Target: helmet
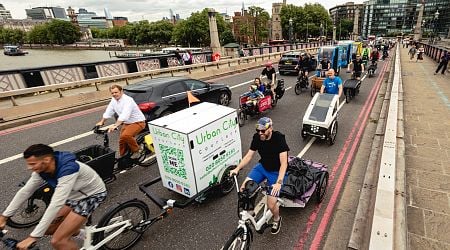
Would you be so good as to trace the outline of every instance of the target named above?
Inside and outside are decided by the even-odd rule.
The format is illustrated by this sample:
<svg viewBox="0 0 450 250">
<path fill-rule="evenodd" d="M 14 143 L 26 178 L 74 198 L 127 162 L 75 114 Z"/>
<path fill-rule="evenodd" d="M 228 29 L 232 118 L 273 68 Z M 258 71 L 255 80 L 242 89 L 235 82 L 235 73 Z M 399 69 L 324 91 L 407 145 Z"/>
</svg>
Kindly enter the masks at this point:
<svg viewBox="0 0 450 250">
<path fill-rule="evenodd" d="M 259 119 L 256 125 L 256 128 L 262 130 L 264 130 L 270 128 L 272 125 L 272 120 L 269 118 L 267 117 L 263 117 Z"/>
<path fill-rule="evenodd" d="M 266 62 L 265 66 L 267 67 L 271 67 L 272 66 L 272 62 L 271 61 L 267 61 L 269 62 Z"/>
</svg>

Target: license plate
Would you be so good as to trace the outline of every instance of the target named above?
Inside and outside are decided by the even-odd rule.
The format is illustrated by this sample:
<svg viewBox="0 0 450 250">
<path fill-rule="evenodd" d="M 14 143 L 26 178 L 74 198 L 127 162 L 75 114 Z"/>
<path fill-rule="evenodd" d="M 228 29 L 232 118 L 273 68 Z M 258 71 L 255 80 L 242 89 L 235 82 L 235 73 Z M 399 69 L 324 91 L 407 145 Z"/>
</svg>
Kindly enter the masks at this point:
<svg viewBox="0 0 450 250">
<path fill-rule="evenodd" d="M 288 65 L 292 64 L 292 62 L 290 61 L 286 61 L 285 64 Z"/>
</svg>

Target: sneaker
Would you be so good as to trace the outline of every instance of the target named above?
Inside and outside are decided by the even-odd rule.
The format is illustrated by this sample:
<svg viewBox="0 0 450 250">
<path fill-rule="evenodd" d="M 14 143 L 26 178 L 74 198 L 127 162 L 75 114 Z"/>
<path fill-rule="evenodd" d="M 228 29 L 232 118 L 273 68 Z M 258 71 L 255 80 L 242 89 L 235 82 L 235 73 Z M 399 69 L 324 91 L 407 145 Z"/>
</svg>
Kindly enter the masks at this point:
<svg viewBox="0 0 450 250">
<path fill-rule="evenodd" d="M 282 219 L 281 215 L 278 221 L 273 221 L 272 227 L 271 229 L 271 233 L 274 234 L 278 234 L 280 230 Z"/>
<path fill-rule="evenodd" d="M 72 237 L 75 239 L 82 241 L 84 241 L 86 237 L 85 229 L 80 229 L 80 230 L 79 234 L 78 234 Z"/>
<path fill-rule="evenodd" d="M 139 159 L 141 155 L 141 151 L 139 150 L 135 152 L 129 157 L 132 159 Z"/>
</svg>

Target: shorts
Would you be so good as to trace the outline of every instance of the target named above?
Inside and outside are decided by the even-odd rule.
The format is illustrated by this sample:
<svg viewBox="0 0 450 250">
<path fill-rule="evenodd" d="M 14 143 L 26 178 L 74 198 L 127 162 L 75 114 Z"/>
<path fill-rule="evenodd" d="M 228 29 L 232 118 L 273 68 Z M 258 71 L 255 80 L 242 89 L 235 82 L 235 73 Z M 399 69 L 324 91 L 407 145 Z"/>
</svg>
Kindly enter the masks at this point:
<svg viewBox="0 0 450 250">
<path fill-rule="evenodd" d="M 268 171 L 263 167 L 261 163 L 258 163 L 250 172 L 248 176 L 250 179 L 254 180 L 258 184 L 267 179 L 269 186 L 271 186 L 276 183 L 278 178 L 279 172 L 277 171 Z M 286 178 L 286 174 L 284 178 Z"/>
<path fill-rule="evenodd" d="M 98 193 L 85 198 L 77 201 L 75 200 L 67 200 L 65 204 L 71 208 L 72 208 L 73 212 L 80 215 L 84 217 L 89 217 L 98 206 L 106 199 L 107 194 L 106 190 L 105 192 Z"/>
</svg>

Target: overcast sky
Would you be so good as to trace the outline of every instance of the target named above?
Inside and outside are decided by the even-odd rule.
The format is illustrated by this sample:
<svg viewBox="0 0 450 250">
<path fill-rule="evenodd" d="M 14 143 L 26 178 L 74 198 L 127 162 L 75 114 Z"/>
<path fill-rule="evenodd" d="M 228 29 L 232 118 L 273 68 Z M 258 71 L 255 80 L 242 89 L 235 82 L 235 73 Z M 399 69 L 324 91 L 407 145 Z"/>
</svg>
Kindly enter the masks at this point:
<svg viewBox="0 0 450 250">
<path fill-rule="evenodd" d="M 22 19 L 26 18 L 25 9 L 34 7 L 51 6 L 58 6 L 66 9 L 70 6 L 78 12 L 78 8 L 85 8 L 89 11 L 94 11 L 99 15 L 104 16 L 103 8 L 108 8 L 113 16 L 123 16 L 128 17 L 130 21 L 144 20 L 156 21 L 169 16 L 169 9 L 172 9 L 174 13 L 180 14 L 181 18 L 186 18 L 193 12 L 199 11 L 207 7 L 211 7 L 222 13 L 226 12 L 233 17 L 235 11 L 240 11 L 243 0 L 73 0 L 69 1 L 57 0 L 0 0 L 6 9 L 11 11 L 12 17 L 16 19 Z M 327 10 L 337 5 L 343 4 L 351 0 L 329 0 L 325 1 L 315 0 L 288 1 L 286 3 L 302 6 L 306 3 L 311 3 L 320 2 Z M 278 1 L 263 1 L 249 0 L 244 2 L 246 8 L 250 6 L 258 6 L 263 8 L 271 14 L 271 7 L 273 2 L 282 2 L 282 0 Z M 364 0 L 355 0 L 354 3 L 362 3 Z"/>
</svg>

